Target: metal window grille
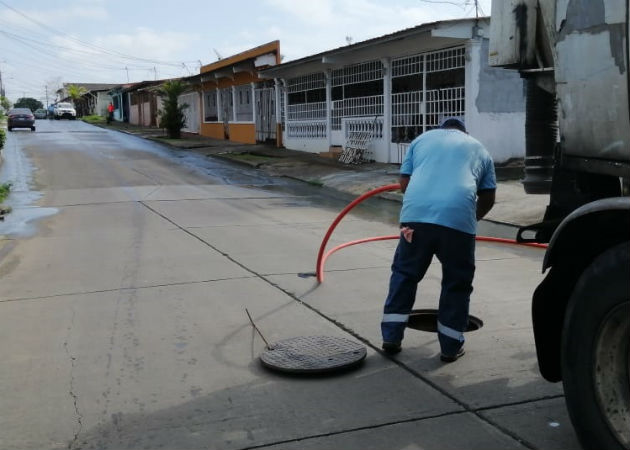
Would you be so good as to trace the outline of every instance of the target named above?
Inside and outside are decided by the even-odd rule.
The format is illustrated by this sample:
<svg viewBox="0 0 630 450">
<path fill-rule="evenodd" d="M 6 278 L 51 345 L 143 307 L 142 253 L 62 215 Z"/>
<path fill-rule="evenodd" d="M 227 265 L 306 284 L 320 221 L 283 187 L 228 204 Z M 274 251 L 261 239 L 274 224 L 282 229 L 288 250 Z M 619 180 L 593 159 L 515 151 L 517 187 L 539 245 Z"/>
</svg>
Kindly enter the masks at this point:
<svg viewBox="0 0 630 450">
<path fill-rule="evenodd" d="M 426 69 L 427 73 L 448 70 L 465 67 L 465 47 L 457 47 L 454 48 L 436 51 L 425 54 L 426 60 Z"/>
<path fill-rule="evenodd" d="M 279 91 L 280 105 L 280 123 L 285 124 L 285 120 L 286 115 L 285 108 L 286 108 L 285 101 L 285 94 L 286 90 L 285 86 L 281 84 L 281 85 L 278 86 Z"/>
<path fill-rule="evenodd" d="M 423 73 L 423 55 L 416 55 L 409 57 L 396 59 L 392 61 L 392 78 L 417 74 Z"/>
<path fill-rule="evenodd" d="M 326 119 L 326 102 L 318 102 L 316 103 L 309 103 L 289 105 L 288 108 L 288 119 L 291 121 L 305 120 L 320 119 Z"/>
<path fill-rule="evenodd" d="M 332 71 L 332 86 L 338 86 L 378 80 L 383 78 L 383 64 L 379 61 L 372 61 L 363 63 L 346 66 Z"/>
<path fill-rule="evenodd" d="M 331 125 L 332 129 L 339 130 L 341 129 L 341 121 L 342 117 L 354 117 L 377 116 L 382 116 L 384 111 L 383 102 L 383 95 L 378 95 L 374 96 L 350 98 L 336 101 L 333 102 L 333 108 L 331 116 Z"/>
<path fill-rule="evenodd" d="M 233 103 L 232 88 L 230 87 L 219 89 L 221 105 L 221 109 L 220 120 L 224 122 L 228 122 L 233 121 Z"/>
<path fill-rule="evenodd" d="M 214 90 L 203 92 L 204 98 L 204 121 L 209 122 L 213 122 L 218 120 L 217 96 L 217 92 L 218 91 Z"/>
<path fill-rule="evenodd" d="M 438 126 L 446 116 L 465 116 L 464 86 L 459 86 L 425 91 L 409 86 L 410 91 L 393 93 L 391 97 L 392 109 L 392 141 L 399 143 L 409 142 L 424 131 Z M 413 75 L 457 70 L 465 67 L 465 47 L 455 47 L 396 59 L 392 61 L 392 79 Z M 404 146 L 399 149 L 399 155 L 404 155 Z"/>
<path fill-rule="evenodd" d="M 457 87 L 434 90 L 430 90 L 426 92 L 426 129 L 437 127 L 444 118 L 451 116 L 465 116 L 465 91 L 464 87 Z"/>
<path fill-rule="evenodd" d="M 241 85 L 235 87 L 236 99 L 236 103 L 235 107 L 236 111 L 236 120 L 238 121 L 249 122 L 253 121 L 253 105 L 252 105 L 249 97 L 251 94 L 251 85 Z"/>
<path fill-rule="evenodd" d="M 326 132 L 326 122 L 323 121 L 311 122 L 287 122 L 287 135 L 291 138 L 314 139 L 325 139 L 327 135 Z"/>
<path fill-rule="evenodd" d="M 314 89 L 318 89 L 325 88 L 326 84 L 325 77 L 325 73 L 316 73 L 289 79 L 287 81 L 287 92 L 290 93 L 300 92 Z"/>
<path fill-rule="evenodd" d="M 422 118 L 423 110 L 422 106 L 423 98 L 422 91 L 414 91 L 410 92 L 407 92 L 392 94 L 392 126 L 395 127 L 418 126 L 422 126 Z"/>
</svg>

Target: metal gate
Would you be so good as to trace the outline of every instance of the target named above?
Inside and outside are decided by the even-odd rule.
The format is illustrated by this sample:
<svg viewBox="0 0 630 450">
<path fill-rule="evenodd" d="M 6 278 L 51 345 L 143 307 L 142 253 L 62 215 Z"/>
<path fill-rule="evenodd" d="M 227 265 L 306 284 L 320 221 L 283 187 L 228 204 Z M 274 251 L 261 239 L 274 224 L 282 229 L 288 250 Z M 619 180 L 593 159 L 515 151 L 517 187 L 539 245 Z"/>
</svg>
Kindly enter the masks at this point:
<svg viewBox="0 0 630 450">
<path fill-rule="evenodd" d="M 199 93 L 195 92 L 192 92 L 183 94 L 178 97 L 178 104 L 186 104 L 189 106 L 183 110 L 186 121 L 186 126 L 181 130 L 192 133 L 199 133 L 200 125 L 200 106 Z"/>
<path fill-rule="evenodd" d="M 221 110 L 221 120 L 224 126 L 224 138 L 229 140 L 229 122 L 233 120 L 233 101 L 232 88 L 224 88 L 220 90 Z"/>
<path fill-rule="evenodd" d="M 255 89 L 256 115 L 255 119 L 256 137 L 256 141 L 263 142 L 270 140 L 276 141 L 276 122 L 275 99 L 275 87 L 267 87 L 263 88 Z"/>
</svg>

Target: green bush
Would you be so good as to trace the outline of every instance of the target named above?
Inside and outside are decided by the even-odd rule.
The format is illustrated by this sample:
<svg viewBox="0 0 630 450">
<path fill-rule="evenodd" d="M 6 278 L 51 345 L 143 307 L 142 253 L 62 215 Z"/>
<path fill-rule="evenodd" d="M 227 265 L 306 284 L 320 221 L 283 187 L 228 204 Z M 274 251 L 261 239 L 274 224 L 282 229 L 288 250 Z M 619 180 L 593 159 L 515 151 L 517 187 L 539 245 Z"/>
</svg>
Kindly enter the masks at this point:
<svg viewBox="0 0 630 450">
<path fill-rule="evenodd" d="M 87 123 L 94 124 L 102 124 L 106 122 L 106 118 L 102 116 L 98 115 L 87 115 L 89 116 L 85 116 L 81 117 L 81 120 Z"/>
<path fill-rule="evenodd" d="M 0 204 L 7 198 L 10 192 L 11 188 L 11 183 L 5 183 L 0 185 Z"/>
<path fill-rule="evenodd" d="M 2 149 L 4 145 L 6 138 L 6 132 L 4 129 L 0 129 L 0 149 Z"/>
<path fill-rule="evenodd" d="M 185 84 L 178 80 L 164 82 L 157 94 L 164 99 L 163 104 L 163 108 L 160 112 L 159 119 L 159 127 L 166 129 L 169 138 L 176 139 L 181 138 L 181 130 L 186 124 L 185 116 L 183 111 L 188 108 L 188 104 L 178 104 L 178 98 L 186 89 Z"/>
</svg>

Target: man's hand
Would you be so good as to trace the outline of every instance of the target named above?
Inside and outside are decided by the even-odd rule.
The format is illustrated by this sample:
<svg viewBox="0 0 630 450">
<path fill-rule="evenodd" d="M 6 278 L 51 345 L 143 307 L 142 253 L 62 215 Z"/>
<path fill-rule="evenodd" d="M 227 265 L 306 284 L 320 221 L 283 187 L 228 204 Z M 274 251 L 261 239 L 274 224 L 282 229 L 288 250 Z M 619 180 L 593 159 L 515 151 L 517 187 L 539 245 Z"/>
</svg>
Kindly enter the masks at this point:
<svg viewBox="0 0 630 450">
<path fill-rule="evenodd" d="M 406 190 L 409 183 L 410 177 L 410 175 L 402 174 L 400 176 L 399 183 L 401 187 L 400 189 L 403 194 L 404 194 Z"/>
<path fill-rule="evenodd" d="M 495 192 L 497 192 L 494 189 L 490 190 L 485 190 L 477 192 L 476 217 L 478 221 L 482 219 L 492 208 L 495 202 Z"/>
</svg>

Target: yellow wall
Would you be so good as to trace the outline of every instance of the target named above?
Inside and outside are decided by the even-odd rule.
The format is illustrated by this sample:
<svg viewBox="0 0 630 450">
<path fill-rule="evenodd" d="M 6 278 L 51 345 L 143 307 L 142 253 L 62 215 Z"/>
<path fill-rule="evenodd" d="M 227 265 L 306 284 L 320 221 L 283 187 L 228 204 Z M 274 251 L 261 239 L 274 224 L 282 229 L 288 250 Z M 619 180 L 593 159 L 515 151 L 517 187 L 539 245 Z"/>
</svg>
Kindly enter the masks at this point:
<svg viewBox="0 0 630 450">
<path fill-rule="evenodd" d="M 230 141 L 242 143 L 254 144 L 256 143 L 255 136 L 255 125 L 247 123 L 243 124 L 235 123 L 228 123 Z M 224 139 L 224 123 L 202 123 L 201 126 L 200 135 L 218 139 Z"/>
<path fill-rule="evenodd" d="M 223 123 L 201 123 L 200 135 L 209 137 L 217 139 L 224 139 L 224 127 Z"/>
<path fill-rule="evenodd" d="M 230 123 L 229 125 L 230 141 L 252 144 L 256 144 L 255 133 L 255 124 L 240 124 Z"/>
</svg>

